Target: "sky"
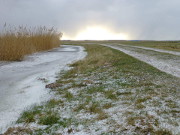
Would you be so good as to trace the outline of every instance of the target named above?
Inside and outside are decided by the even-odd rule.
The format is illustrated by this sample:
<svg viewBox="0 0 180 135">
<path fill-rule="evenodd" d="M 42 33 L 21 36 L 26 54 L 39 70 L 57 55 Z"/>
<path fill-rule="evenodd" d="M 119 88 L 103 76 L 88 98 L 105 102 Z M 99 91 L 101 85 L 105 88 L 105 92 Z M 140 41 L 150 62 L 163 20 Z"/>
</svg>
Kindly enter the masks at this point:
<svg viewBox="0 0 180 135">
<path fill-rule="evenodd" d="M 95 39 L 99 40 L 104 39 L 114 39 L 137 40 L 180 40 L 180 0 L 0 0 L 0 30 L 1 30 L 5 22 L 12 26 L 26 25 L 24 26 L 44 26 L 51 27 L 53 26 L 63 33 L 63 39 Z"/>
</svg>

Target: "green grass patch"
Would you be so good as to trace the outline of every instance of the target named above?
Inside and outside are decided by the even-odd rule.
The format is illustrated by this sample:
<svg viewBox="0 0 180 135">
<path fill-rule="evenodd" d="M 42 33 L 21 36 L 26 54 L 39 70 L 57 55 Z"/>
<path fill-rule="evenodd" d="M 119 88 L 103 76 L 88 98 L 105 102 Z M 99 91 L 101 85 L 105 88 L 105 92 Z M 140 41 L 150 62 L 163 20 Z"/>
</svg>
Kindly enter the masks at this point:
<svg viewBox="0 0 180 135">
<path fill-rule="evenodd" d="M 58 115 L 54 113 L 50 112 L 46 114 L 41 116 L 39 120 L 39 124 L 46 125 L 52 125 L 58 123 L 59 119 Z"/>
<path fill-rule="evenodd" d="M 67 91 L 64 96 L 67 100 L 71 100 L 73 98 L 73 94 L 71 94 L 71 93 Z"/>
<path fill-rule="evenodd" d="M 115 91 L 113 90 L 109 90 L 104 92 L 106 98 L 113 100 L 117 100 L 118 97 L 117 96 Z"/>
<path fill-rule="evenodd" d="M 35 106 L 25 111 L 21 114 L 21 116 L 17 121 L 17 123 L 23 123 L 21 122 L 28 123 L 35 122 L 35 117 L 36 115 L 40 115 L 41 113 L 41 111 L 43 107 L 41 106 Z"/>
<path fill-rule="evenodd" d="M 86 108 L 88 112 L 93 113 L 101 113 L 102 111 L 102 110 L 99 103 L 95 102 L 94 102 L 92 103 L 91 103 L 89 107 Z"/>
</svg>

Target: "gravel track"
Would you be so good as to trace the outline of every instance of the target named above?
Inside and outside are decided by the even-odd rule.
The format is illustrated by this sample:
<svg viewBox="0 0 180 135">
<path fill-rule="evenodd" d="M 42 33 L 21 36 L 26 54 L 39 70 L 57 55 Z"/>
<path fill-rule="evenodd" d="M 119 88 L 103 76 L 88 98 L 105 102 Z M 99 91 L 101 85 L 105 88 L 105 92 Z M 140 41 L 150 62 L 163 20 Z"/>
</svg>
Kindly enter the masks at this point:
<svg viewBox="0 0 180 135">
<path fill-rule="evenodd" d="M 132 46 L 128 45 L 133 48 L 138 48 L 148 50 L 156 51 L 157 52 L 168 53 L 174 55 L 180 56 L 180 52 L 174 51 L 169 51 L 161 49 L 152 48 L 146 47 L 136 46 Z M 127 47 L 127 45 L 119 44 L 118 45 Z"/>
<path fill-rule="evenodd" d="M 180 77 L 180 59 L 179 52 L 175 52 L 158 49 L 142 47 L 137 47 L 125 45 L 113 45 L 103 44 L 103 46 L 106 46 L 114 49 L 119 50 L 135 58 L 147 63 L 160 70 L 167 73 L 177 77 Z"/>
</svg>

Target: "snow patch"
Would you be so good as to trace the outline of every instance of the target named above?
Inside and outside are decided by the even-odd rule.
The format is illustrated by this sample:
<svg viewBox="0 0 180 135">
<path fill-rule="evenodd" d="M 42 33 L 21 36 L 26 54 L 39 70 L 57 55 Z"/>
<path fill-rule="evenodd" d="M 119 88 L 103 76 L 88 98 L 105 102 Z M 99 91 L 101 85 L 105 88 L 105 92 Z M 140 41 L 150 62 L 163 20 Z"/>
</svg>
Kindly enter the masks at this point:
<svg viewBox="0 0 180 135">
<path fill-rule="evenodd" d="M 50 99 L 51 95 L 48 89 L 45 89 L 45 79 L 49 83 L 56 81 L 56 77 L 60 71 L 69 69 L 70 68 L 66 65 L 81 59 L 82 59 L 86 56 L 86 52 L 84 52 L 84 48 L 79 46 L 66 46 L 64 45 L 59 48 L 54 49 L 50 51 L 46 52 L 37 53 L 26 57 L 24 61 L 20 62 L 1 62 L 0 69 L 0 96 L 1 100 L 0 105 L 0 133 L 4 131 L 16 121 L 25 108 L 28 108 L 34 104 L 38 104 L 49 99 Z"/>
</svg>

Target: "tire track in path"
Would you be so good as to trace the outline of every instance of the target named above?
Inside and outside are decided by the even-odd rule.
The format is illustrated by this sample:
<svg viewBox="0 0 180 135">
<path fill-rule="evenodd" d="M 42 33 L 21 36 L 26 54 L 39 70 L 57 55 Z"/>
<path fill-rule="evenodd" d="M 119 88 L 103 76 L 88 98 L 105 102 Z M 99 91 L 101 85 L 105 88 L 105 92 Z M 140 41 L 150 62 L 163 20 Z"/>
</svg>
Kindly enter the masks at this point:
<svg viewBox="0 0 180 135">
<path fill-rule="evenodd" d="M 101 45 L 106 46 L 123 52 L 133 57 L 151 65 L 156 68 L 162 71 L 177 77 L 180 77 L 180 56 L 178 55 L 179 52 L 176 53 L 178 54 L 174 54 L 172 55 L 171 51 L 167 51 L 163 50 L 159 51 L 160 49 L 149 48 L 141 47 L 137 47 L 125 45 L 115 45 L 103 44 Z"/>
</svg>

